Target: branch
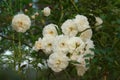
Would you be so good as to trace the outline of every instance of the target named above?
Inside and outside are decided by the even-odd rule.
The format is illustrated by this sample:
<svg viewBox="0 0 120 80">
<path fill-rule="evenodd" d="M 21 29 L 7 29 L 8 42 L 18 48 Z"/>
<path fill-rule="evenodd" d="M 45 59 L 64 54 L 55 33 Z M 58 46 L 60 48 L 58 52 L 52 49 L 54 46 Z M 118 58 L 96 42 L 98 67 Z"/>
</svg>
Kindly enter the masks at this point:
<svg viewBox="0 0 120 80">
<path fill-rule="evenodd" d="M 78 33 L 77 36 L 78 36 L 82 33 L 90 29 L 94 29 L 100 26 L 95 26 L 97 27 L 93 27 L 87 28 L 84 30 Z"/>
<path fill-rule="evenodd" d="M 80 34 L 92 28 L 86 28 L 86 29 L 78 33 L 76 36 L 80 36 Z"/>
<path fill-rule="evenodd" d="M 10 38 L 2 35 L 0 33 L 0 37 L 1 37 L 8 40 L 17 42 L 18 44 L 19 40 Z M 28 44 L 24 42 L 20 42 L 23 44 L 31 48 L 33 47 Z"/>
</svg>

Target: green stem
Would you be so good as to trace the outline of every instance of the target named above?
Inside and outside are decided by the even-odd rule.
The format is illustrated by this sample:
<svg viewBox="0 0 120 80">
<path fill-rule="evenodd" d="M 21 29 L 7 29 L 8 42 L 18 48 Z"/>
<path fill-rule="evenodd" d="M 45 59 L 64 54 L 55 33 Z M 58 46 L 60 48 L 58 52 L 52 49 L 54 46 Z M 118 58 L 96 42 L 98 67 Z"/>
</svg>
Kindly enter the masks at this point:
<svg viewBox="0 0 120 80">
<path fill-rule="evenodd" d="M 14 61 L 14 70 L 16 70 L 16 52 L 15 45 L 15 41 L 13 40 L 12 43 L 13 43 L 14 55 L 13 59 Z M 14 39 L 14 32 L 12 38 L 12 39 Z"/>
<path fill-rule="evenodd" d="M 77 12 L 79 13 L 79 10 L 77 6 L 76 6 L 74 1 L 72 0 L 70 0 L 70 1 L 74 7 Z"/>
<path fill-rule="evenodd" d="M 18 44 L 18 59 L 19 57 L 18 63 L 19 61 L 18 66 L 18 70 L 19 74 L 21 70 L 20 66 L 22 58 L 21 45 L 21 34 L 19 32 L 18 37 L 19 37 Z"/>
</svg>

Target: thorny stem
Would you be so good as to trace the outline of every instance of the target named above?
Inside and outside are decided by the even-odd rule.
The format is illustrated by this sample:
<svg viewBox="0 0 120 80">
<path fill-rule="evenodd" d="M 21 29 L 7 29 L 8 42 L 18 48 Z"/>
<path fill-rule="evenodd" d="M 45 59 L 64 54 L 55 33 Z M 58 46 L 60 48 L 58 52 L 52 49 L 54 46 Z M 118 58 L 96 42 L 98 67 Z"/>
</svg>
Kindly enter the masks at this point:
<svg viewBox="0 0 120 80">
<path fill-rule="evenodd" d="M 19 40 L 10 38 L 2 35 L 0 33 L 0 37 L 1 37 L 8 40 L 15 41 L 17 43 L 19 43 Z M 23 44 L 31 48 L 33 47 L 28 44 L 24 42 L 20 42 Z"/>
</svg>

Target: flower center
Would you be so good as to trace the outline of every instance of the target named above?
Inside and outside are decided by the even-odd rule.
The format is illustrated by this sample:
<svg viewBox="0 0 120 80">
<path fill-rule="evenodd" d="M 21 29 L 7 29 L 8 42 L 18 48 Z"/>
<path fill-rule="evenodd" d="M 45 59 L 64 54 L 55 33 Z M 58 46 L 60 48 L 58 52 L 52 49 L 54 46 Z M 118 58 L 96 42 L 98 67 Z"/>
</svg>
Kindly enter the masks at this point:
<svg viewBox="0 0 120 80">
<path fill-rule="evenodd" d="M 49 34 L 53 34 L 54 32 L 53 31 L 49 31 Z"/>
<path fill-rule="evenodd" d="M 41 48 L 42 48 L 41 44 L 38 44 L 38 47 Z"/>
<path fill-rule="evenodd" d="M 19 26 L 22 26 L 24 24 L 20 21 L 18 22 Z"/>
<path fill-rule="evenodd" d="M 64 43 L 60 43 L 64 46 L 66 44 Z"/>
<path fill-rule="evenodd" d="M 48 47 L 51 47 L 53 45 L 50 43 L 48 43 Z"/>
<path fill-rule="evenodd" d="M 73 27 L 69 27 L 69 30 L 72 31 L 75 29 Z"/>
<path fill-rule="evenodd" d="M 76 42 L 76 48 L 80 46 L 80 43 Z"/>
<path fill-rule="evenodd" d="M 60 59 L 59 61 L 58 59 L 56 62 L 57 65 L 60 65 L 61 63 Z"/>
</svg>

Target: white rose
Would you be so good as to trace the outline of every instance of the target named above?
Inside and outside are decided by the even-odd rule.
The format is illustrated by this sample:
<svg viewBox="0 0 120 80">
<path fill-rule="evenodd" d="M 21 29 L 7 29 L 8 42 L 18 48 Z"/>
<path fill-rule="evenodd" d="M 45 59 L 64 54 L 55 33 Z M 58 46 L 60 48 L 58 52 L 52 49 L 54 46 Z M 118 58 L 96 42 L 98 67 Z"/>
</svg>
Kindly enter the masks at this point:
<svg viewBox="0 0 120 80">
<path fill-rule="evenodd" d="M 39 40 L 35 42 L 35 44 L 33 48 L 36 52 L 37 51 L 43 48 L 43 43 L 41 38 L 39 38 Z"/>
<path fill-rule="evenodd" d="M 90 57 L 86 57 L 86 59 L 88 59 L 93 58 L 94 54 L 94 52 L 90 50 L 93 49 L 94 49 L 94 44 L 92 40 L 88 39 L 85 43 L 86 45 L 85 49 L 86 49 L 84 53 L 84 55 L 91 54 L 91 56 Z"/>
<path fill-rule="evenodd" d="M 88 69 L 86 66 L 86 64 L 85 60 L 84 55 L 80 55 L 77 61 L 78 62 L 81 64 L 75 64 L 77 70 L 77 74 L 80 76 L 83 76 Z"/>
<path fill-rule="evenodd" d="M 45 26 L 43 30 L 43 35 L 44 37 L 49 36 L 53 36 L 54 37 L 58 35 L 56 28 L 57 26 L 58 28 L 58 26 L 54 24 L 50 24 L 46 26 Z"/>
<path fill-rule="evenodd" d="M 74 52 L 72 53 L 71 53 L 69 58 L 71 59 L 69 60 L 76 61 L 77 61 L 79 57 L 81 54 L 77 53 L 78 52 Z"/>
<path fill-rule="evenodd" d="M 87 68 L 85 66 L 81 65 L 77 66 L 76 67 L 78 76 L 83 76 L 87 70 Z"/>
<path fill-rule="evenodd" d="M 45 7 L 43 10 L 44 17 L 45 16 L 49 16 L 51 12 L 50 8 L 49 7 Z"/>
<path fill-rule="evenodd" d="M 66 35 L 71 37 L 76 36 L 77 32 L 78 34 L 78 29 L 76 25 L 72 19 L 69 19 L 67 20 L 62 24 L 61 29 L 62 27 L 62 32 Z"/>
<path fill-rule="evenodd" d="M 51 54 L 53 51 L 53 42 L 55 38 L 50 36 L 46 36 L 48 37 L 43 37 L 43 50 L 45 53 L 46 54 Z"/>
<path fill-rule="evenodd" d="M 86 41 L 87 39 L 91 39 L 92 35 L 92 30 L 90 28 L 89 23 L 87 17 L 86 17 L 82 15 L 76 15 L 75 19 L 74 20 L 74 21 L 76 24 L 78 28 L 79 32 L 82 32 L 81 34 L 80 37 L 83 41 Z M 81 31 L 84 31 L 85 32 L 83 32 Z M 86 30 L 87 28 L 88 30 Z M 87 31 L 85 31 L 83 30 L 85 30 Z"/>
<path fill-rule="evenodd" d="M 84 56 L 88 54 L 94 55 L 94 52 L 90 50 L 90 48 L 94 48 L 94 45 L 92 40 L 88 39 L 85 43 L 85 45 L 86 45 L 84 54 L 82 54 L 78 57 L 77 62 L 81 63 L 79 64 L 75 64 L 77 71 L 77 72 L 79 76 L 83 76 L 86 71 L 87 71 L 89 67 L 86 67 L 87 64 L 89 64 L 89 62 L 87 63 L 86 64 L 85 59 L 89 59 L 94 57 L 93 56 L 87 57 Z"/>
<path fill-rule="evenodd" d="M 32 15 L 31 18 L 34 19 L 35 19 L 35 15 Z"/>
<path fill-rule="evenodd" d="M 53 44 L 53 51 L 56 52 L 60 52 L 67 53 L 69 49 L 68 46 L 67 42 L 69 38 L 68 37 L 63 35 L 60 35 L 56 37 Z"/>
<path fill-rule="evenodd" d="M 76 15 L 74 21 L 76 24 L 80 33 L 81 31 L 86 30 L 84 29 L 89 28 L 88 25 L 89 27 L 89 23 L 87 17 L 86 17 L 82 15 Z"/>
<path fill-rule="evenodd" d="M 72 53 L 83 53 L 83 50 L 85 46 L 84 42 L 82 41 L 80 37 L 72 37 L 68 40 L 69 52 Z"/>
<path fill-rule="evenodd" d="M 96 24 L 95 25 L 97 26 L 102 24 L 103 22 L 103 20 L 99 17 L 95 17 L 96 21 Z"/>
<path fill-rule="evenodd" d="M 29 29 L 31 25 L 31 21 L 29 17 L 27 15 L 23 14 L 18 14 L 14 16 L 12 20 L 12 27 L 15 31 L 24 33 L 25 32 Z"/>
<path fill-rule="evenodd" d="M 84 54 L 79 55 L 79 58 L 77 60 L 77 62 L 81 63 L 76 65 L 81 65 L 85 66 L 86 64 Z"/>
<path fill-rule="evenodd" d="M 47 63 L 48 61 L 48 66 L 55 72 L 59 72 L 63 70 L 68 66 L 69 62 L 69 58 L 65 55 L 61 53 L 54 53 L 50 55 L 48 60 Z"/>
<path fill-rule="evenodd" d="M 85 41 L 92 38 L 92 29 L 89 29 L 85 31 L 80 34 L 80 38 L 85 42 L 87 42 Z"/>
</svg>

